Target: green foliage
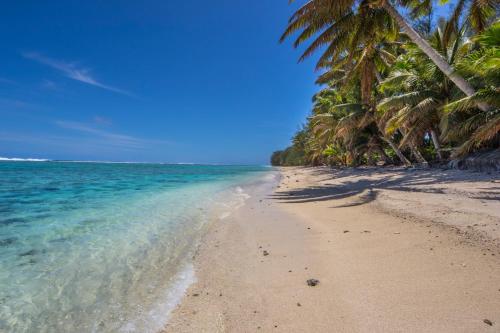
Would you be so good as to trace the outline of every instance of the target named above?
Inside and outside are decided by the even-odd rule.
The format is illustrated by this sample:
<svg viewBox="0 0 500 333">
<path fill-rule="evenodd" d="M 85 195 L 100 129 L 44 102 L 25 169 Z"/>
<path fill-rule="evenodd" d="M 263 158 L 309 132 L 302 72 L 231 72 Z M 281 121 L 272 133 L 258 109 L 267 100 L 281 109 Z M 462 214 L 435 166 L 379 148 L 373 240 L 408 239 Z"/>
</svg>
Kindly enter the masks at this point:
<svg viewBox="0 0 500 333">
<path fill-rule="evenodd" d="M 272 154 L 271 161 L 272 166 L 300 166 L 305 165 L 304 152 L 296 147 L 295 146 L 291 146 L 282 151 L 277 151 Z"/>
<path fill-rule="evenodd" d="M 391 163 L 425 163 L 463 155 L 484 148 L 494 148 L 500 146 L 500 22 L 491 20 L 498 11 L 498 2 L 494 0 L 458 0 L 448 18 L 441 18 L 436 26 L 432 24 L 432 2 L 399 0 L 398 5 L 410 8 L 409 17 L 428 42 L 456 71 L 445 75 L 437 65 L 399 30 L 393 19 L 381 6 L 381 2 L 373 0 L 352 1 L 322 0 L 310 0 L 291 17 L 282 40 L 297 32 L 295 47 L 312 40 L 301 57 L 300 61 L 321 49 L 317 69 L 322 70 L 316 82 L 325 86 L 313 98 L 313 108 L 305 126 L 298 131 L 287 149 L 273 153 L 271 160 L 273 165 L 349 165 Z M 476 92 L 467 97 L 453 82 L 451 75 L 462 76 Z"/>
</svg>

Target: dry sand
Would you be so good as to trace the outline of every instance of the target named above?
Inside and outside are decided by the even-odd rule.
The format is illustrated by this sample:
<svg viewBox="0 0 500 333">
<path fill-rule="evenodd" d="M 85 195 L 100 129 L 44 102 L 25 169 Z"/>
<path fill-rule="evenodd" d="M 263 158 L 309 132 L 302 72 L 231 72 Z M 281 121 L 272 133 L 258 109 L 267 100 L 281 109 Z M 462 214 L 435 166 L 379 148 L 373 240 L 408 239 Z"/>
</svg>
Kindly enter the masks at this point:
<svg viewBox="0 0 500 333">
<path fill-rule="evenodd" d="M 434 170 L 370 169 L 286 168 L 281 170 L 279 186 L 268 183 L 248 189 L 252 197 L 228 218 L 212 224 L 202 242 L 195 260 L 197 283 L 192 285 L 183 301 L 172 314 L 164 332 L 500 332 L 500 180 L 497 174 Z M 318 279 L 319 285 L 312 287 L 307 285 L 307 279 Z"/>
</svg>

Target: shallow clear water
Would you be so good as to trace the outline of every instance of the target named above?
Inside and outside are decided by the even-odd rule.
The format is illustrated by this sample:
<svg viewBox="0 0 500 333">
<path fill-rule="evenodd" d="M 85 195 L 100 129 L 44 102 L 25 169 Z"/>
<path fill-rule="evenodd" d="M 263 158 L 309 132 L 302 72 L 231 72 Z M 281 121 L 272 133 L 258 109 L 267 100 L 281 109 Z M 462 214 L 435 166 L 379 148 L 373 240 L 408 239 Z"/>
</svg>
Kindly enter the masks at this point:
<svg viewBox="0 0 500 333">
<path fill-rule="evenodd" d="M 269 167 L 87 163 L 40 162 L 0 162 L 0 331 L 15 332 L 152 332 L 163 326 L 167 313 L 183 290 L 194 277 L 189 261 L 192 251 L 205 223 L 215 217 L 223 218 L 246 198 L 239 185 L 264 176 Z"/>
</svg>

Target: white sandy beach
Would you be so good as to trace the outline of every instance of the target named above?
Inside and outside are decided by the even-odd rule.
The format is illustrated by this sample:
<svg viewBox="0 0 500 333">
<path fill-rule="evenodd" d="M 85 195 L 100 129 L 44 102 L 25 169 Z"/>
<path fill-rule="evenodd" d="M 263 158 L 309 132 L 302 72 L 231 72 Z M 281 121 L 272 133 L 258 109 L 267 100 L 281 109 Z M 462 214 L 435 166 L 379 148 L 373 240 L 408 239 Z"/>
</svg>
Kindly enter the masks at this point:
<svg viewBox="0 0 500 333">
<path fill-rule="evenodd" d="M 190 287 L 182 302 L 171 315 L 164 332 L 498 332 L 500 328 L 500 180 L 498 175 L 457 171 L 384 169 L 283 168 L 279 185 L 269 183 L 247 191 L 253 196 L 232 215 L 211 225 L 199 248 L 195 261 L 197 282 Z M 307 279 L 317 279 L 320 283 L 313 287 L 307 285 Z"/>
</svg>

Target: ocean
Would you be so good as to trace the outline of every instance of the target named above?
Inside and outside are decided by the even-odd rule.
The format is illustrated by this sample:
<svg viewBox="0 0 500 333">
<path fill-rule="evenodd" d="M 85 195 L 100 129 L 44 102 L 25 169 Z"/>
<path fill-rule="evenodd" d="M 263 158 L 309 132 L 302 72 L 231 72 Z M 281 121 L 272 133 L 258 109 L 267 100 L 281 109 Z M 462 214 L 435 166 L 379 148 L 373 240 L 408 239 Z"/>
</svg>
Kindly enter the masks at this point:
<svg viewBox="0 0 500 333">
<path fill-rule="evenodd" d="M 178 302 L 186 289 L 196 278 L 191 261 L 196 245 L 208 222 L 224 219 L 248 197 L 244 186 L 269 175 L 270 168 L 263 166 L 222 166 L 147 164 L 130 163 L 38 162 L 0 161 L 0 332 L 156 332 L 165 324 L 168 314 Z"/>
</svg>

